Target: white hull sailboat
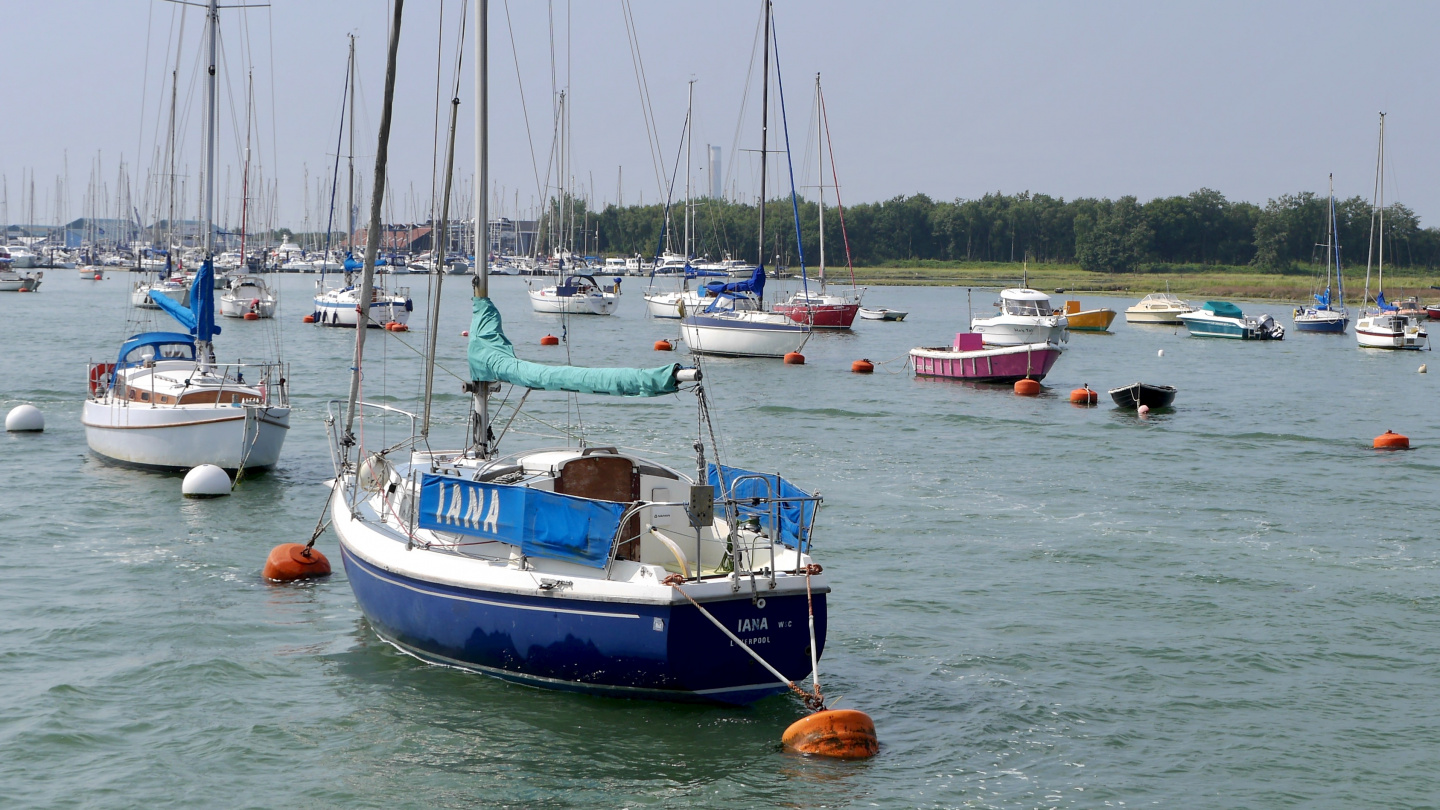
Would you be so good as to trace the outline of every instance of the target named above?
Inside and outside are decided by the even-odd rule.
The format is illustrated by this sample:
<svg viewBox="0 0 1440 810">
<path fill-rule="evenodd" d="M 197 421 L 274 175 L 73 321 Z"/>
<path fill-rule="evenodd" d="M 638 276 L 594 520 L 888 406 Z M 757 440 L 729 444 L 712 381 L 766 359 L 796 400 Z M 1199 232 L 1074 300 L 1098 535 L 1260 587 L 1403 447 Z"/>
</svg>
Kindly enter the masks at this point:
<svg viewBox="0 0 1440 810">
<path fill-rule="evenodd" d="M 532 308 L 536 313 L 558 314 L 611 315 L 618 306 L 620 293 L 618 284 L 603 286 L 592 276 L 571 276 L 566 278 L 563 284 L 545 286 L 528 290 Z"/>
<path fill-rule="evenodd" d="M 1372 235 L 1369 241 L 1373 251 L 1378 243 L 1378 251 L 1375 255 L 1378 285 L 1378 291 L 1372 306 L 1369 294 L 1370 288 L 1371 267 L 1368 254 L 1365 291 L 1361 311 L 1354 328 L 1359 348 L 1416 350 L 1429 348 L 1428 334 L 1417 315 L 1401 313 L 1396 305 L 1386 302 L 1384 292 L 1383 260 L 1384 256 L 1384 145 L 1385 113 L 1380 113 L 1380 130 L 1377 163 L 1376 196 L 1372 211 Z"/>
<path fill-rule="evenodd" d="M 124 341 L 114 363 L 92 363 L 89 368 L 89 389 L 82 417 L 90 450 L 107 461 L 158 469 L 183 470 L 210 463 L 231 471 L 265 469 L 277 463 L 289 427 L 288 370 L 283 363 L 217 364 L 211 339 L 221 331 L 215 324 L 214 285 L 214 186 L 217 37 L 218 1 L 210 0 L 207 21 L 209 68 L 206 84 L 206 130 L 204 210 L 205 254 L 190 286 L 187 305 L 182 305 L 160 290 L 145 291 L 151 302 L 176 319 L 188 332 L 143 332 Z"/>
</svg>

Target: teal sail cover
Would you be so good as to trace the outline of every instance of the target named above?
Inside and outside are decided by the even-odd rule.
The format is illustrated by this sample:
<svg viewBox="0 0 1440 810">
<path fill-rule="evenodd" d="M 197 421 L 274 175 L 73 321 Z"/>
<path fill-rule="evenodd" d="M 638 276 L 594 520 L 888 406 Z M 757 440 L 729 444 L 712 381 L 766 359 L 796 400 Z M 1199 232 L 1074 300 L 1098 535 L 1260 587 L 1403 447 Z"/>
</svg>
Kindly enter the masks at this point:
<svg viewBox="0 0 1440 810">
<path fill-rule="evenodd" d="M 1233 318 L 1243 318 L 1243 312 L 1236 306 L 1228 302 L 1220 301 L 1206 301 L 1203 308 L 1211 312 L 1218 317 Z"/>
<path fill-rule="evenodd" d="M 676 375 L 681 366 L 676 363 L 649 369 L 615 368 L 585 368 L 569 366 L 552 366 L 519 360 L 516 356 L 512 345 L 503 332 L 501 315 L 491 299 L 474 297 L 468 352 L 471 379 L 479 381 L 500 381 L 537 390 L 564 391 L 624 396 L 658 396 L 678 391 Z"/>
</svg>

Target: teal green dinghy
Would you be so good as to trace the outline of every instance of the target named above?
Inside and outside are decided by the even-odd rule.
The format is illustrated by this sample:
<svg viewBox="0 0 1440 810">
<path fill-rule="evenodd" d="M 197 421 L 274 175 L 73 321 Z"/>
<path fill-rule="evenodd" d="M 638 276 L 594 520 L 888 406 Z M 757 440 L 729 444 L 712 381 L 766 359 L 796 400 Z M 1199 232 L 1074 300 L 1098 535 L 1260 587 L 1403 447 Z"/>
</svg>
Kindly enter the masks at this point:
<svg viewBox="0 0 1440 810">
<path fill-rule="evenodd" d="M 1188 327 L 1191 336 L 1225 338 L 1244 340 L 1283 340 L 1286 331 L 1268 313 L 1257 316 L 1246 316 L 1239 307 L 1231 303 L 1222 301 L 1207 301 L 1200 309 L 1179 315 L 1178 319 Z"/>
</svg>

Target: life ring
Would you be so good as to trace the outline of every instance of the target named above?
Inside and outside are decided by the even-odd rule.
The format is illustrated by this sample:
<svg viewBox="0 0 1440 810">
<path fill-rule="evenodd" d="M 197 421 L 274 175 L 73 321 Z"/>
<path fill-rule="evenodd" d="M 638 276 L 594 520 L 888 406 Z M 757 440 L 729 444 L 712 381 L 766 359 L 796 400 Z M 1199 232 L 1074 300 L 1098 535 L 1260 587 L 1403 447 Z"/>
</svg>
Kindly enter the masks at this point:
<svg viewBox="0 0 1440 810">
<path fill-rule="evenodd" d="M 112 363 L 97 363 L 91 365 L 89 372 L 89 390 L 92 395 L 98 395 L 109 388 L 110 382 L 108 378 L 116 366 Z"/>
</svg>

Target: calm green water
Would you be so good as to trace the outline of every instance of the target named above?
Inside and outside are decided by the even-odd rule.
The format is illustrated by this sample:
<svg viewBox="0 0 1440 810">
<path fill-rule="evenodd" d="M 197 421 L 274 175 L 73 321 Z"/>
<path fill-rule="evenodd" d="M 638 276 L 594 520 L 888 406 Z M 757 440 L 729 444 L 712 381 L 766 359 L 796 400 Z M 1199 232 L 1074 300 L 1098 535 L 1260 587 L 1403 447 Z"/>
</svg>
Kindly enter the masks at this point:
<svg viewBox="0 0 1440 810">
<path fill-rule="evenodd" d="M 1169 328 L 1116 325 L 1114 335 L 1075 335 L 1040 398 L 912 376 L 897 359 L 869 378 L 847 373 L 852 359 L 891 360 L 915 345 L 945 345 L 966 320 L 965 289 L 871 289 L 868 302 L 912 310 L 906 323 L 858 323 L 854 334 L 813 337 L 803 368 L 747 359 L 706 362 L 728 463 L 776 471 L 825 494 L 817 552 L 834 584 L 823 676 L 828 694 L 875 717 L 884 749 L 862 764 L 808 760 L 781 752 L 778 735 L 802 710 L 786 696 L 743 709 L 664 705 L 550 693 L 422 664 L 377 641 L 358 612 L 343 573 L 299 588 L 264 585 L 258 573 L 271 545 L 308 539 L 332 475 L 321 425 L 326 400 L 344 395 L 353 333 L 301 326 L 313 277 L 284 276 L 281 327 L 297 404 L 281 467 L 219 501 L 185 502 L 177 478 L 109 467 L 88 456 L 79 416 L 86 360 L 112 356 L 124 331 L 124 273 L 95 284 L 52 270 L 38 294 L 0 296 L 0 408 L 33 401 L 48 417 L 45 434 L 0 437 L 0 803 L 7 806 L 660 807 L 1434 807 L 1440 794 L 1440 509 L 1440 443 L 1434 374 L 1415 373 L 1430 353 L 1361 353 L 1350 336 L 1291 335 L 1280 344 L 1198 340 Z M 552 426 L 583 421 L 590 441 L 669 453 L 683 470 L 695 424 L 691 397 L 619 402 L 535 394 L 526 410 Z M 573 358 L 581 364 L 656 364 L 651 344 L 675 327 L 643 318 L 642 281 L 630 279 L 617 317 L 572 320 Z M 415 402 L 421 336 L 370 333 L 365 395 Z M 1142 420 L 1109 407 L 1075 408 L 1065 398 L 1081 382 L 1102 389 L 1141 379 L 1180 387 L 1175 411 Z M 559 319 L 530 313 L 520 279 L 496 279 L 493 291 L 523 357 L 560 359 L 566 350 L 536 345 Z M 444 365 L 460 374 L 469 295 L 453 278 L 440 331 Z M 436 437 L 460 439 L 465 407 L 455 377 L 441 378 Z M 267 325 L 226 321 L 221 356 L 262 354 Z M 1410 435 L 1417 449 L 1401 454 L 1372 452 L 1369 440 L 1389 427 Z M 520 418 L 504 441 L 511 449 L 543 441 L 544 424 Z M 1122 309 L 1131 300 L 1084 299 Z M 333 535 L 320 546 L 337 560 Z"/>
</svg>

